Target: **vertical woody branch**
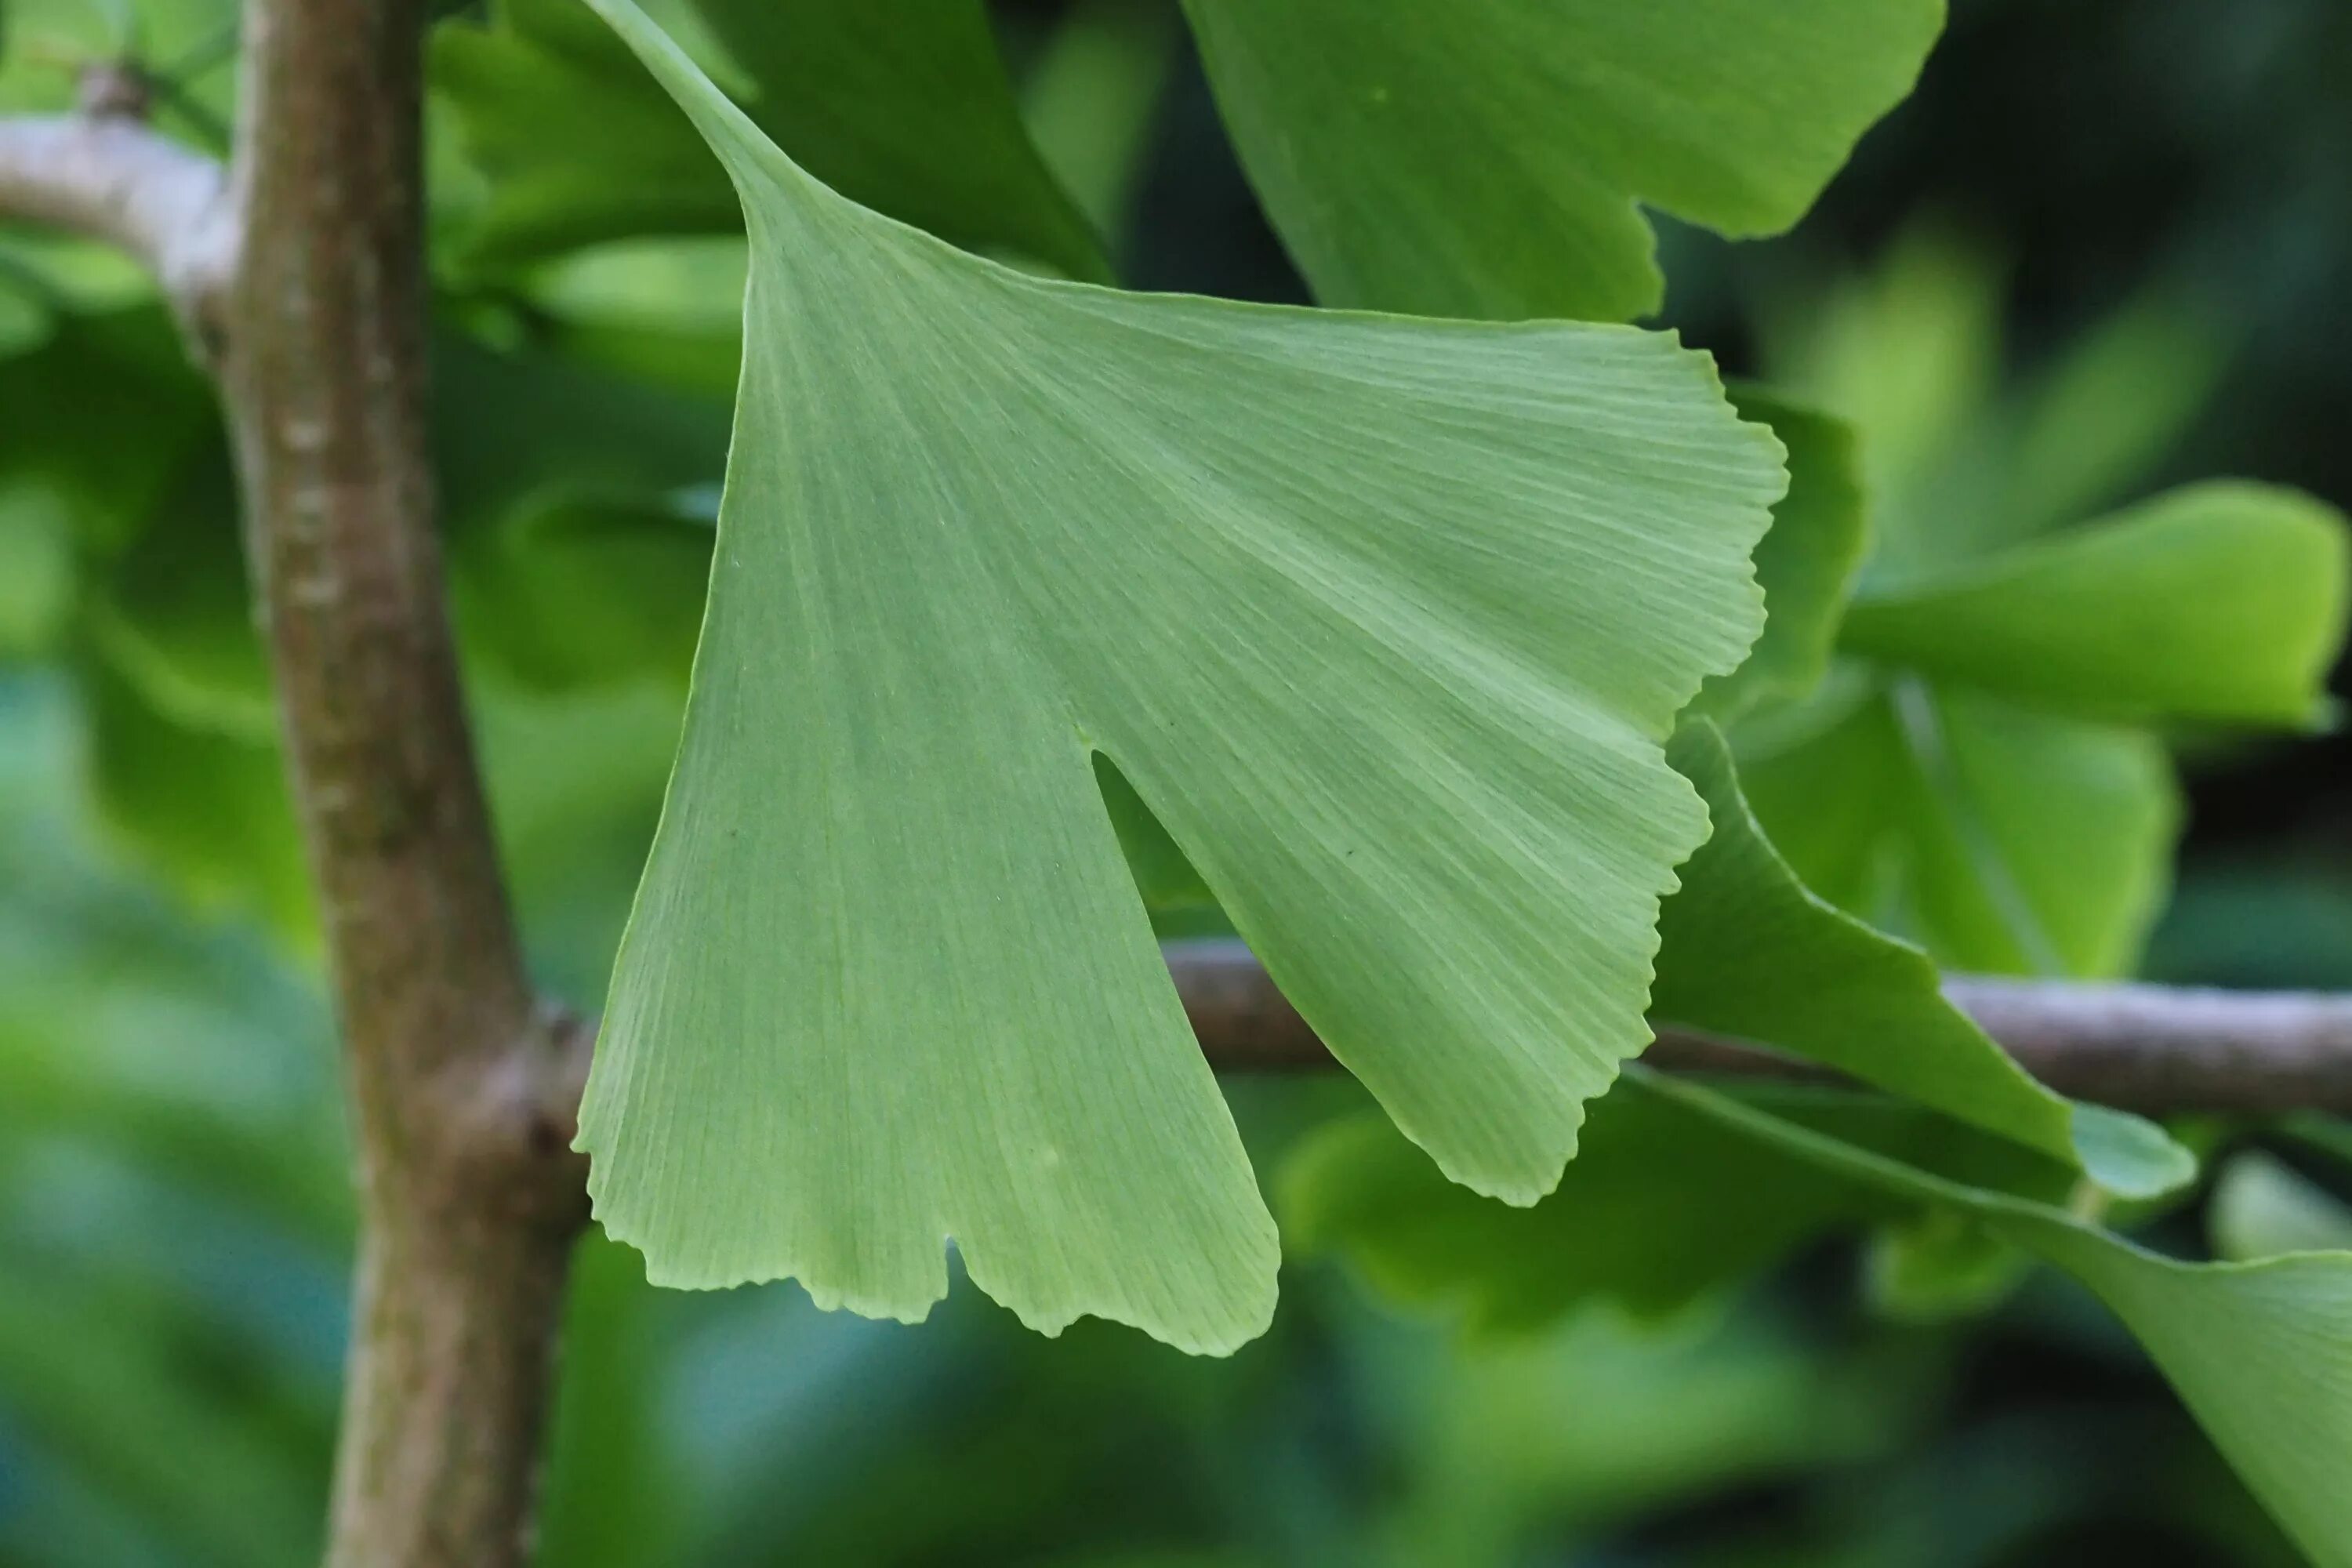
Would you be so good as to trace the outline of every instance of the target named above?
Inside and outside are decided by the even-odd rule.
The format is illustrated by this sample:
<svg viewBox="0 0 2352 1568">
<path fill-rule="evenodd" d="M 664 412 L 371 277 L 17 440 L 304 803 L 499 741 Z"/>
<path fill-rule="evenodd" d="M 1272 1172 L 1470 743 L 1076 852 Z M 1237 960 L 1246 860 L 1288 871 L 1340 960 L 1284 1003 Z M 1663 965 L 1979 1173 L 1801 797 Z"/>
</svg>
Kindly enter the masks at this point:
<svg viewBox="0 0 2352 1568">
<path fill-rule="evenodd" d="M 421 159 L 423 0 L 247 0 L 244 26 L 244 98 L 231 183 L 241 242 L 221 300 L 217 362 L 243 479 L 249 559 L 273 656 L 291 772 L 322 919 L 347 1061 L 362 1199 L 362 1258 L 327 1561 L 336 1568 L 498 1568 L 526 1561 L 541 1418 L 568 1255 L 585 1212 L 581 1173 L 566 1145 L 583 1042 L 533 1005 L 474 762 L 443 592 L 427 444 L 428 329 Z"/>
</svg>

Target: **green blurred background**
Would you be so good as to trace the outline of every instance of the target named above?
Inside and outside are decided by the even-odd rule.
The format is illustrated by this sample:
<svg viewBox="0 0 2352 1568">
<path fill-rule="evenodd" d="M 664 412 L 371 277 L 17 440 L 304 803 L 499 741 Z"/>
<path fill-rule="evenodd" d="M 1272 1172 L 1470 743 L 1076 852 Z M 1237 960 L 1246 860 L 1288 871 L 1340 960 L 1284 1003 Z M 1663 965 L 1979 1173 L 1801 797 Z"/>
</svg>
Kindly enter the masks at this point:
<svg viewBox="0 0 2352 1568">
<path fill-rule="evenodd" d="M 571 1305 L 542 1559 L 553 1568 L 716 1563 L 1129 1565 L 1489 1564 L 2056 1568 L 2129 1552 L 2141 1568 L 2294 1563 L 2120 1331 L 2074 1291 L 2039 1275 L 1980 1302 L 1890 1287 L 1885 1243 L 1829 1247 L 1664 1323 L 1597 1309 L 1531 1337 L 1485 1342 L 1388 1311 L 1328 1262 L 1294 1261 L 1274 1333 L 1225 1363 L 1194 1361 L 1100 1324 L 1042 1341 L 964 1288 L 919 1329 L 816 1313 L 791 1286 L 695 1297 L 649 1291 L 631 1254 L 592 1239 Z M 16 234 L 0 249 L 0 1564 L 295 1564 L 314 1551 L 336 1400 L 350 1220 L 330 1035 L 233 566 L 226 492 L 201 395 L 121 270 Z M 1670 321 L 1738 370 L 1784 380 L 1859 422 L 1879 506 L 1928 518 L 2070 513 L 2214 473 L 2281 480 L 2352 507 L 2352 10 L 2340 0 L 1962 0 L 1923 83 L 1792 237 L 1742 247 L 1669 228 Z M 680 700 L 670 676 L 582 679 L 583 668 L 670 669 L 692 632 L 625 590 L 663 573 L 693 575 L 723 446 L 739 258 L 722 243 L 641 247 L 552 267 L 524 289 L 450 290 L 443 383 L 469 395 L 443 438 L 459 606 L 501 836 L 538 968 L 560 992 L 593 1007 L 654 817 Z M 1136 285 L 1284 300 L 1305 296 L 1243 184 L 1171 9 L 1145 0 L 1082 0 L 1000 12 L 1034 132 Z M 2189 742 L 2190 829 L 2147 971 L 2215 984 L 2352 985 L 2352 804 L 2339 737 L 2250 747 Z M 60 92 L 73 52 L 132 37 L 180 82 L 166 123 L 215 139 L 228 94 L 216 5 L 51 1 L 10 8 L 0 102 Z M 676 513 L 676 551 L 634 528 L 630 570 L 513 580 L 537 518 L 601 485 L 617 446 Z M 2165 1226 L 2339 1225 L 2345 1168 L 2280 1144 L 2273 1164 L 2224 1160 L 2226 1199 Z M 1341 1082 L 1232 1085 L 1262 1172 L 1300 1131 L 1359 1102 Z M 179 517 L 89 579 L 82 539 L 93 506 Z M 461 211 L 467 172 L 444 146 L 436 163 Z"/>
</svg>

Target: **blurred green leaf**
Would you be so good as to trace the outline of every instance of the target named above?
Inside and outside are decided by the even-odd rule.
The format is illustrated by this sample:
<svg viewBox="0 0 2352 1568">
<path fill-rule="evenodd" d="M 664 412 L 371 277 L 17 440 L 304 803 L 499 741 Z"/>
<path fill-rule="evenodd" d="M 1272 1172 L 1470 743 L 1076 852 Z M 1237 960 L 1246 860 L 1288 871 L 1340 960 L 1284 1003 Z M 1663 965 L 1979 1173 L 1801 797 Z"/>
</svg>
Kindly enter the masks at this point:
<svg viewBox="0 0 2352 1568">
<path fill-rule="evenodd" d="M 84 63 L 135 58 L 167 77 L 159 94 L 157 121 L 168 131 L 210 136 L 225 125 L 231 94 L 230 55 L 215 47 L 224 32 L 236 25 L 239 0 L 8 0 L 0 8 L 0 110 L 63 110 L 74 105 L 76 68 Z"/>
<path fill-rule="evenodd" d="M 2302 1254 L 2255 1264 L 2193 1265 L 2152 1254 L 2086 1224 L 2063 1207 L 2063 1187 L 1984 1142 L 1954 1142 L 1929 1121 L 1782 1093 L 1740 1100 L 1633 1067 L 1622 1089 L 1594 1108 L 1582 1156 L 1551 1201 L 1517 1212 L 1453 1189 L 1392 1132 L 1370 1118 L 1337 1125 L 1299 1154 L 1283 1184 L 1286 1228 L 1299 1246 L 1343 1249 L 1375 1284 L 1409 1300 L 1465 1302 L 1477 1323 L 1540 1323 L 1598 1291 L 1666 1306 L 1772 1260 L 1823 1231 L 1950 1210 L 2075 1276 L 2131 1328 L 2234 1468 L 2322 1568 L 2352 1563 L 2352 1495 L 2340 1483 L 2352 1457 L 2352 1253 Z"/>
<path fill-rule="evenodd" d="M 1864 1270 L 1865 1288 L 1874 1309 L 1887 1316 L 1915 1324 L 1940 1322 L 1980 1313 L 2010 1296 L 2030 1273 L 2032 1260 L 1970 1216 L 1948 1210 L 1934 1210 L 1881 1228 L 1870 1238 Z"/>
<path fill-rule="evenodd" d="M 1919 941 L 1947 967 L 2094 977 L 2130 969 L 2162 898 L 2178 816 L 2168 760 L 2154 736 L 2116 723 L 2311 724 L 2322 713 L 2320 684 L 2344 635 L 2344 523 L 2328 507 L 2292 492 L 2231 482 L 2191 485 L 2100 521 L 2052 534 L 2051 525 L 2129 488 L 2200 411 L 2224 360 L 2221 336 L 2170 283 L 2148 286 L 2011 391 L 2000 380 L 2002 268 L 1984 251 L 1936 226 L 1914 225 L 1874 271 L 1777 320 L 1769 357 L 1784 381 L 1855 421 L 1869 483 L 1874 543 L 1839 637 L 1848 656 L 1816 700 L 1793 714 L 1765 714 L 1731 731 L 1759 816 L 1807 883 L 1842 907 Z"/>
<path fill-rule="evenodd" d="M 1801 406 L 1768 389 L 1736 385 L 1729 394 L 1742 418 L 1769 426 L 1784 448 L 1790 484 L 1773 510 L 1773 523 L 1754 553 L 1754 567 L 1769 612 L 1764 631 L 1737 671 L 1709 679 L 1694 702 L 1693 711 L 1727 721 L 1753 707 L 1801 699 L 1818 686 L 1829 667 L 1846 595 L 1866 543 L 1866 519 L 1852 431 L 1843 422 Z"/>
<path fill-rule="evenodd" d="M 1915 570 L 1977 551 L 1980 531 L 2003 528 L 2009 520 L 1994 503 L 2003 477 L 2003 455 L 1986 425 L 2000 386 L 2004 270 L 1981 247 L 1936 222 L 1915 222 L 1899 233 L 1868 271 L 1786 300 L 1761 321 L 1771 383 L 1853 424 L 1858 435 L 1873 538 L 1864 582 L 1902 581 Z"/>
<path fill-rule="evenodd" d="M 170 1339 L 151 1324 L 125 1318 L 121 1302 L 83 1297 L 14 1258 L 0 1275 L 0 1397 L 12 1415 L 188 1560 L 219 1568 L 290 1568 L 315 1557 L 318 1530 L 310 1477 L 287 1460 L 266 1427 L 249 1418 L 236 1421 L 170 1355 Z"/>
<path fill-rule="evenodd" d="M 1900 1436 L 1923 1383 L 1916 1358 L 1823 1356 L 1804 1324 L 1780 1322 L 1774 1314 L 1702 1315 L 1670 1325 L 1637 1321 L 1612 1309 L 1577 1311 L 1546 1332 L 1454 1341 L 1448 1361 L 1423 1386 L 1382 1391 L 1409 1445 L 1381 1488 L 1396 1494 L 1395 1516 L 1378 1535 L 1384 1552 L 1349 1556 L 1398 1568 L 1517 1568 L 1534 1563 L 1612 1563 L 1664 1521 L 1691 1518 L 1708 1499 L 1792 1485 L 1816 1466 L 1834 1475 Z M 1715 1556 L 1685 1546 L 1664 1562 L 1717 1563 Z"/>
<path fill-rule="evenodd" d="M 179 725 L 222 732 L 264 747 L 275 744 L 278 714 L 268 663 L 253 615 L 241 541 L 236 483 L 225 441 L 204 443 L 180 468 L 117 555 L 94 571 L 81 611 L 96 641 L 150 705 Z"/>
<path fill-rule="evenodd" d="M 436 339 L 436 402 L 433 456 L 443 493 L 444 531 L 454 537 L 461 565 L 469 537 L 530 514 L 553 514 L 568 502 L 597 510 L 639 506 L 655 515 L 676 516 L 687 493 L 714 485 L 723 469 L 727 447 L 727 405 L 585 365 L 535 342 L 501 347 L 452 331 Z M 544 516 L 532 529 L 560 531 L 560 525 Z"/>
<path fill-rule="evenodd" d="M 122 546 L 168 492 L 170 481 L 202 441 L 217 437 L 210 393 L 187 361 L 177 335 L 160 308 L 143 305 L 96 313 L 59 311 L 37 346 L 0 361 L 0 482 L 45 486 L 66 504 L 80 540 L 101 553 Z"/>
<path fill-rule="evenodd" d="M 1639 1041 L 1655 897 L 1704 827 L 1698 804 L 1657 750 L 1676 708 L 1753 640 L 1759 609 L 1747 559 L 1780 486 L 1776 446 L 1732 416 L 1706 364 L 1654 334 L 1558 325 L 1513 330 L 1332 316 L 1044 283 L 973 259 L 852 206 L 794 166 L 625 0 L 598 5 L 688 107 L 744 186 L 754 234 L 745 385 L 682 754 L 606 1014 L 581 1129 L 606 1229 L 646 1248 L 656 1281 L 702 1285 L 791 1273 L 824 1302 L 917 1317 L 944 1290 L 943 1235 L 983 1289 L 1047 1329 L 1092 1311 L 1198 1350 L 1229 1349 L 1265 1323 L 1276 1241 L 1222 1101 L 1174 997 L 1099 802 L 1090 751 L 1113 757 L 1340 1058 L 1465 1181 L 1528 1199 L 1554 1180 L 1586 1096 Z M 803 744 L 809 714 L 856 714 L 854 745 Z"/>
<path fill-rule="evenodd" d="M 747 106 L 762 129 L 815 175 L 854 200 L 968 247 L 1029 255 L 1075 278 L 1107 277 L 1096 238 L 1029 144 L 979 0 L 690 0 L 692 12 L 745 85 Z M 490 196 L 468 246 L 477 264 L 500 267 L 631 235 L 727 232 L 740 226 L 740 210 L 724 172 L 679 110 L 579 0 L 499 0 L 492 26 L 454 21 L 436 30 L 432 56 L 435 79 L 490 181 Z"/>
<path fill-rule="evenodd" d="M 1439 17 L 1397 0 L 1184 0 L 1206 68 L 1244 163 L 1277 228 L 1324 304 L 1458 317 L 1632 319 L 1655 310 L 1664 294 L 1643 205 L 1738 237 L 1780 232 L 1801 216 L 1863 132 L 1907 92 L 1944 20 L 1941 0 L 1789 0 L 1765 7 L 1733 0 L 1664 0 L 1633 7 L 1606 0 L 1475 0 Z"/>
<path fill-rule="evenodd" d="M 2319 1151 L 2352 1168 L 2352 1121 L 2317 1112 L 2302 1112 L 2287 1118 L 2281 1124 L 2282 1130 L 2305 1146 Z"/>
<path fill-rule="evenodd" d="M 685 686 L 698 630 L 711 558 L 712 520 L 686 507 L 549 499 L 542 507 L 519 510 L 482 533 L 467 552 L 459 584 L 461 615 L 479 645 L 527 685 L 550 690 L 653 677 Z"/>
<path fill-rule="evenodd" d="M 2002 461 L 2001 539 L 2023 539 L 2109 506 L 2163 464 L 2210 405 L 2228 362 L 2228 343 L 2210 308 L 2162 281 L 2143 289 L 2060 350 L 2053 361 L 2018 391 L 2002 414 L 2009 454 Z"/>
<path fill-rule="evenodd" d="M 1907 1218 L 1915 1209 L 1857 1193 L 1840 1178 L 1632 1089 L 1595 1102 L 1559 1191 L 1530 1209 L 1512 1209 L 1447 1183 L 1426 1157 L 1373 1116 L 1337 1121 L 1305 1142 L 1282 1172 L 1276 1191 L 1286 1245 L 1302 1253 L 1341 1252 L 1384 1294 L 1417 1307 L 1458 1311 L 1475 1332 L 1529 1332 L 1592 1299 L 1612 1300 L 1647 1316 L 1672 1313 L 1741 1282 L 1813 1238 L 1841 1229 Z M 1760 1101 L 1785 1114 L 1807 1116 L 1850 1136 L 2056 1202 L 2074 1184 L 2067 1167 L 2018 1145 L 1902 1104 L 1823 1090 L 1759 1090 Z"/>
<path fill-rule="evenodd" d="M 1847 650 L 2030 703 L 2106 719 L 2311 725 L 2325 712 L 2324 681 L 2345 637 L 2347 529 L 2339 512 L 2299 492 L 2242 483 L 2211 483 L 2185 488 L 2103 520 L 1995 554 L 1896 592 L 1864 593 L 1847 613 L 1840 640 Z"/>
<path fill-rule="evenodd" d="M 617 240 L 553 258 L 535 269 L 526 287 L 533 310 L 544 315 L 536 333 L 541 345 L 572 363 L 686 394 L 722 407 L 731 404 L 740 374 L 741 300 L 749 265 L 745 237 L 728 235 Z"/>
<path fill-rule="evenodd" d="M 88 722 L 85 761 L 94 801 L 117 838 L 153 872 L 184 890 L 199 906 L 238 910 L 266 919 L 284 933 L 309 935 L 311 903 L 301 848 L 277 746 L 270 738 L 205 724 L 162 710 L 102 652 L 78 664 Z"/>
<path fill-rule="evenodd" d="M 542 1510 L 549 1527 L 533 1557 L 546 1568 L 618 1568 L 679 1561 L 688 1499 L 659 1417 L 663 1344 L 636 1256 L 592 1234 L 575 1251 L 562 1333 L 563 1373 L 554 1396 L 548 1458 L 550 1489 Z"/>
<path fill-rule="evenodd" d="M 590 689 L 569 684 L 561 691 L 519 687 L 494 666 L 475 670 L 469 691 L 500 857 L 518 902 L 536 974 L 555 992 L 585 1009 L 601 1003 L 677 751 L 685 691 L 656 677 Z"/>
<path fill-rule="evenodd" d="M 2149 1122 L 2103 1108 L 2074 1104 L 2039 1084 L 1943 996 L 1936 964 L 1917 948 L 1889 939 L 1814 896 L 1779 855 L 1747 806 L 1727 749 L 1712 725 L 1687 722 L 1669 747 L 1669 759 L 1706 801 L 1714 832 L 1681 870 L 1682 888 L 1663 905 L 1652 1016 L 1725 1037 L 1758 1043 L 1818 1062 L 2081 1167 L 2110 1191 L 2147 1196 L 2180 1186 L 2194 1175 L 2194 1160 Z"/>
<path fill-rule="evenodd" d="M 1165 87 L 1179 62 L 1181 32 L 1173 14 L 1153 0 L 1084 0 L 1071 6 L 1023 84 L 1023 113 L 1041 155 L 1097 231 L 1113 236 L 1124 227 Z"/>
<path fill-rule="evenodd" d="M 2130 967 L 2163 892 L 2179 816 L 2169 763 L 2149 736 L 2032 712 L 1960 688 L 1942 689 L 1910 680 L 1882 688 L 1850 669 L 1805 712 L 1769 731 L 1736 734 L 1743 786 L 1769 836 L 1809 889 L 1874 924 L 1917 941 L 1946 968 L 2097 977 Z"/>
<path fill-rule="evenodd" d="M 2245 1261 L 2294 1253 L 2322 1251 L 2352 1252 L 2352 1208 L 2273 1156 L 2253 1150 L 2230 1158 L 2217 1175 L 2209 1205 L 2208 1225 L 2215 1252 L 2225 1258 Z"/>
<path fill-rule="evenodd" d="M 2342 1481 L 2352 1464 L 2352 1252 L 2304 1253 L 2252 1264 L 2191 1265 L 2148 1252 L 2084 1223 L 2063 1209 L 1955 1182 L 1844 1142 L 1691 1084 L 1644 1075 L 1642 1087 L 1836 1177 L 1856 1193 L 1868 1189 L 1905 1203 L 1948 1206 L 1977 1215 L 1997 1234 L 2075 1276 L 2132 1330 L 2230 1462 L 2320 1568 L 2352 1564 L 2352 1491 Z"/>
<path fill-rule="evenodd" d="M 0 479 L 0 666 L 49 653 L 56 647 L 71 616 L 75 589 L 72 526 L 62 500 L 42 486 Z"/>
</svg>

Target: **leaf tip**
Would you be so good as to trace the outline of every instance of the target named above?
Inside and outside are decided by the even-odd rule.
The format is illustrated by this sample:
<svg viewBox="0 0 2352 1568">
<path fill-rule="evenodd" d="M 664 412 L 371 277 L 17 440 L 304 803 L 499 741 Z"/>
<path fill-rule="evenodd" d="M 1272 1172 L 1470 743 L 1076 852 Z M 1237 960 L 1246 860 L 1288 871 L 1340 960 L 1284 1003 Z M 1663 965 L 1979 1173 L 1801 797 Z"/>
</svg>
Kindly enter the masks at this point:
<svg viewBox="0 0 2352 1568">
<path fill-rule="evenodd" d="M 2075 1103 L 2072 1111 L 2072 1137 L 2084 1173 L 2101 1187 L 2116 1196 L 2134 1199 L 2153 1198 L 2179 1190 L 2195 1178 L 2199 1167 L 2195 1155 L 2156 1123 L 2139 1116 L 2095 1104 Z"/>
</svg>

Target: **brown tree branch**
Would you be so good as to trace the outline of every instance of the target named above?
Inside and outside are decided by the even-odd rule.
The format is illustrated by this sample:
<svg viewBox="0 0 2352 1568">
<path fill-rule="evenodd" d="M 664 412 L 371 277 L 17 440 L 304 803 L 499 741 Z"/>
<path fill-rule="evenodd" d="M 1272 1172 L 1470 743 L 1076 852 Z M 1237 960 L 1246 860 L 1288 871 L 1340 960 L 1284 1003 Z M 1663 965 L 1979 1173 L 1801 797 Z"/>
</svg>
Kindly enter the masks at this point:
<svg viewBox="0 0 2352 1568">
<path fill-rule="evenodd" d="M 2070 1097 L 2153 1114 L 2202 1111 L 2275 1114 L 2308 1109 L 2352 1115 L 2352 996 L 2198 990 L 2131 984 L 2085 984 L 1953 977 L 1946 993 L 2036 1078 Z M 1163 952 L 1210 1063 L 1224 1071 L 1313 1070 L 1334 1066 L 1326 1048 L 1238 941 L 1171 942 Z M 1669 1068 L 1781 1078 L 1833 1079 L 1826 1070 L 1767 1051 L 1666 1027 L 1644 1058 Z"/>
<path fill-rule="evenodd" d="M 152 269 L 220 383 L 239 465 L 250 563 L 273 656 L 289 766 L 322 917 L 354 1111 L 362 1220 L 354 1325 L 329 1536 L 333 1568 L 513 1568 L 526 1561 L 550 1368 L 570 1249 L 587 1215 L 583 1166 L 567 1146 L 589 1043 L 583 1031 L 538 1007 L 526 979 L 477 773 L 444 605 L 425 426 L 427 310 L 420 154 L 424 0 L 247 0 L 238 139 L 231 173 L 140 124 L 143 84 L 121 68 L 85 73 L 83 113 L 0 120 L 0 217 L 46 224 L 118 245 Z"/>
<path fill-rule="evenodd" d="M 48 226 L 119 247 L 152 271 L 183 322 L 204 342 L 214 338 L 220 296 L 235 250 L 234 225 L 219 163 L 121 113 L 86 113 L 0 118 L 0 217 Z"/>
<path fill-rule="evenodd" d="M 323 922 L 353 1105 L 361 1192 L 362 1258 L 327 1559 L 336 1568 L 510 1568 L 526 1561 L 544 1403 L 570 1247 L 586 1216 L 583 1171 L 562 1134 L 586 1041 L 538 1009 L 525 974 L 475 763 L 446 609 L 426 437 L 427 315 L 421 153 L 423 0 L 247 0 L 234 186 L 241 247 L 224 297 L 219 374 L 237 450 L 252 570 L 272 652 L 290 768 Z"/>
</svg>

